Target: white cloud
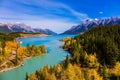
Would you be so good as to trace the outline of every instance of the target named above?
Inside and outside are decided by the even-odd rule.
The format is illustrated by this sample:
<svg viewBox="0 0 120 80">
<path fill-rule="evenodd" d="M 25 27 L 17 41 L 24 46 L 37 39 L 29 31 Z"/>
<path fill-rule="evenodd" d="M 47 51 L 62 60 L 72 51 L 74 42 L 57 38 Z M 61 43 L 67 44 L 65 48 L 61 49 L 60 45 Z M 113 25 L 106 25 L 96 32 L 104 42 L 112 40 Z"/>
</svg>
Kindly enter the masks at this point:
<svg viewBox="0 0 120 80">
<path fill-rule="evenodd" d="M 75 10 L 69 6 L 65 4 L 60 2 L 56 2 L 51 0 L 20 0 L 22 1 L 15 0 L 16 2 L 20 2 L 24 4 L 35 6 L 39 7 L 40 9 L 41 7 L 45 9 L 49 10 L 53 11 L 51 10 L 56 10 L 57 13 L 57 10 L 59 14 L 60 9 L 64 9 L 68 11 L 69 12 L 67 12 L 63 10 L 61 10 L 67 14 L 70 14 L 76 17 L 80 20 L 83 21 L 87 19 L 89 19 L 89 17 L 86 13 L 82 13 Z"/>
<path fill-rule="evenodd" d="M 14 13 L 9 11 L 5 11 L 1 13 L 0 14 L 0 22 L 4 22 L 13 23 L 19 22 L 24 23 L 32 27 L 43 28 L 47 28 L 59 33 L 64 32 L 66 30 L 67 30 L 74 25 L 77 25 L 77 23 L 75 23 L 66 18 L 49 18 L 44 16 L 43 18 L 43 16 L 39 16 L 38 18 L 38 16 L 34 16 L 25 14 L 19 14 L 19 13 L 15 15 L 13 15 Z M 9 14 L 6 13 L 10 12 L 9 13 Z"/>
<path fill-rule="evenodd" d="M 24 13 L 20 12 L 22 13 L 16 11 L 12 11 L 12 10 L 3 6 L 3 7 L 0 8 L 0 19 L 1 17 L 0 21 L 11 22 L 21 22 L 31 26 L 34 27 L 47 28 L 52 30 L 58 32 L 58 33 L 63 32 L 68 29 L 72 26 L 77 24 L 74 19 L 73 19 L 69 17 L 60 16 L 48 13 L 44 15 L 45 14 L 33 15 L 28 13 Z M 25 4 L 38 6 L 38 8 L 41 7 L 48 10 L 51 9 L 55 9 L 58 14 L 60 9 L 61 12 L 62 10 L 63 9 L 65 9 L 66 11 L 63 10 L 63 12 L 67 15 L 70 14 L 75 17 L 76 17 L 79 22 L 83 21 L 87 19 L 89 19 L 88 15 L 84 13 L 79 12 L 73 9 L 67 5 L 64 4 L 59 2 L 55 2 L 51 0 L 22 0 L 20 1 L 16 0 L 12 0 L 17 2 L 20 3 L 18 2 Z M 48 17 L 51 16 L 53 17 Z M 15 5 L 17 5 L 16 3 Z M 14 4 L 13 5 L 14 7 Z M 19 7 L 20 9 L 20 6 Z"/>
<path fill-rule="evenodd" d="M 60 33 L 66 31 L 67 30 L 74 25 L 78 25 L 76 23 L 68 22 L 67 22 L 63 20 L 61 21 L 62 20 L 58 20 L 52 19 L 54 20 L 50 19 L 44 19 L 46 20 L 32 21 L 26 21 L 26 23 L 32 22 L 31 23 L 31 25 L 39 24 L 33 27 L 35 27 L 46 28 L 51 29 L 56 32 Z"/>
<path fill-rule="evenodd" d="M 78 12 L 68 6 L 63 4 L 63 6 L 61 6 L 69 11 L 75 16 L 82 21 L 87 20 L 85 19 L 90 19 L 87 14 Z"/>
<path fill-rule="evenodd" d="M 93 19 L 97 21 L 99 19 L 97 18 Z"/>
<path fill-rule="evenodd" d="M 99 14 L 103 14 L 102 10 L 101 12 L 100 10 Z"/>
</svg>

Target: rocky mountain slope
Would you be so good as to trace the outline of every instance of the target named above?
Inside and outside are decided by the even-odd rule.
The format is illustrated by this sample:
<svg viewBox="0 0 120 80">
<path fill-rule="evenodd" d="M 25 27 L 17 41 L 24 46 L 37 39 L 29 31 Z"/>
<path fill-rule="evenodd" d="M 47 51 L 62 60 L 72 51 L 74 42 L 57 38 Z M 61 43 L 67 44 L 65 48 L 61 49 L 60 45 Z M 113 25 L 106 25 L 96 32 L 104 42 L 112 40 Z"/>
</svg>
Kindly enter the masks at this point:
<svg viewBox="0 0 120 80">
<path fill-rule="evenodd" d="M 26 24 L 22 23 L 17 23 L 13 24 L 9 23 L 5 24 L 6 23 L 0 23 L 0 32 L 5 33 L 18 32 L 22 32 L 35 33 L 41 33 L 53 35 L 58 34 L 52 31 L 53 30 L 45 29 L 35 28 L 31 28 L 31 26 L 27 26 Z"/>
<path fill-rule="evenodd" d="M 120 17 L 110 17 L 112 18 L 102 19 L 95 19 L 91 20 L 93 19 L 87 20 L 79 25 L 71 27 L 71 28 L 63 33 L 61 34 L 76 34 L 84 32 L 92 28 L 93 27 L 100 26 L 109 25 L 113 25 L 120 24 Z"/>
</svg>

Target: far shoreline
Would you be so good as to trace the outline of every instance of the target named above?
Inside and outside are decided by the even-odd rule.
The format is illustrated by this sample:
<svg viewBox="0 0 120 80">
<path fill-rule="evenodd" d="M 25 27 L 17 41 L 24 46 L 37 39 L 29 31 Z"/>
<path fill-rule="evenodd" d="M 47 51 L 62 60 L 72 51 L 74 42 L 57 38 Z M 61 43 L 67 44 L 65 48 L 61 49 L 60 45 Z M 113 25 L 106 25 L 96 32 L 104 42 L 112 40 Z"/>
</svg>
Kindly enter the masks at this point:
<svg viewBox="0 0 120 80">
<path fill-rule="evenodd" d="M 17 38 L 25 38 L 32 37 L 45 36 L 51 36 L 47 34 L 37 33 L 20 33 L 20 37 Z"/>
</svg>

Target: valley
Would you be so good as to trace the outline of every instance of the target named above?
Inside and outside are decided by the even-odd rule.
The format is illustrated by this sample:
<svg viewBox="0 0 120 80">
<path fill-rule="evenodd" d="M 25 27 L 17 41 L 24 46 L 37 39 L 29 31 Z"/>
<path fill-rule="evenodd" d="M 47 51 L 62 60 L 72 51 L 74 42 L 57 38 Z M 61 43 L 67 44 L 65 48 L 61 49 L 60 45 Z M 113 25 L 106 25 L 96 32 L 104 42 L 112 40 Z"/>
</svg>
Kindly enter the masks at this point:
<svg viewBox="0 0 120 80">
<path fill-rule="evenodd" d="M 89 25 L 89 29 L 83 30 L 83 28 L 82 27 L 86 28 L 84 27 L 86 26 L 79 27 L 81 26 L 72 27 L 70 30 L 74 31 L 74 29 L 76 33 L 65 33 L 67 32 L 60 34 L 47 34 L 43 32 L 24 32 L 24 30 L 16 32 L 11 32 L 6 34 L 1 32 L 0 36 L 1 46 L 0 44 L 1 49 L 0 60 L 1 63 L 0 68 L 1 69 L 0 74 L 0 80 L 15 80 L 18 76 L 20 78 L 16 80 L 74 80 L 81 80 L 79 79 L 86 80 L 92 79 L 95 80 L 108 80 L 119 79 L 120 74 L 119 76 L 120 60 L 119 62 L 120 53 L 119 55 L 120 49 L 119 43 L 120 37 L 120 31 L 119 18 L 109 18 L 109 23 L 106 21 L 102 21 L 99 25 L 95 26 L 99 21 L 97 19 L 97 23 L 94 25 L 90 25 L 93 24 L 95 20 L 91 21 L 84 22 L 84 26 L 86 22 L 87 24 L 87 28 Z M 76 29 L 78 29 L 78 31 L 83 31 L 78 33 Z M 83 23 L 79 24 L 83 25 Z M 20 30 L 21 28 L 17 29 Z M 37 28 L 36 31 L 38 30 L 39 31 Z M 17 70 L 17 75 L 16 73 Z"/>
<path fill-rule="evenodd" d="M 120 0 L 0 0 L 0 80 L 120 80 Z"/>
</svg>

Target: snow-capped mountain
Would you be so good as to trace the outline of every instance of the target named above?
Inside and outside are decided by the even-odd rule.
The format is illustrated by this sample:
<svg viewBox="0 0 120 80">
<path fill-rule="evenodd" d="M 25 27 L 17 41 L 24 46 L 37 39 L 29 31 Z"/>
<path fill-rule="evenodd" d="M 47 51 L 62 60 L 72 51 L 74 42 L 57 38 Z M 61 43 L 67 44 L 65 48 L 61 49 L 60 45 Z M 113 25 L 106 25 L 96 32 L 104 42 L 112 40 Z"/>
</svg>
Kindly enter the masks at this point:
<svg viewBox="0 0 120 80">
<path fill-rule="evenodd" d="M 84 32 L 92 28 L 93 27 L 100 26 L 109 25 L 113 25 L 120 24 L 120 17 L 110 17 L 112 18 L 102 19 L 95 19 L 91 20 L 93 19 L 87 20 L 79 25 L 71 27 L 71 28 L 63 33 L 61 34 L 76 34 Z"/>
<path fill-rule="evenodd" d="M 8 33 L 12 32 L 11 28 L 10 28 L 5 24 L 0 24 L 0 32 L 4 33 Z"/>
<path fill-rule="evenodd" d="M 15 24 L 7 23 L 0 23 L 0 32 L 6 33 L 17 32 L 23 32 L 36 33 L 41 33 L 53 35 L 58 33 L 56 33 L 48 29 L 43 29 L 37 28 L 33 29 L 35 28 L 31 28 L 31 26 L 27 26 L 26 24 L 22 23 L 13 23 Z"/>
<path fill-rule="evenodd" d="M 14 24 L 8 24 L 8 27 L 12 29 L 13 32 L 35 32 L 31 27 L 24 24 L 25 23 L 21 23 L 17 24 L 18 23 Z"/>
<path fill-rule="evenodd" d="M 45 34 L 55 35 L 58 34 L 48 29 L 44 29 L 34 28 L 33 30 L 36 32 L 44 33 Z"/>
</svg>

